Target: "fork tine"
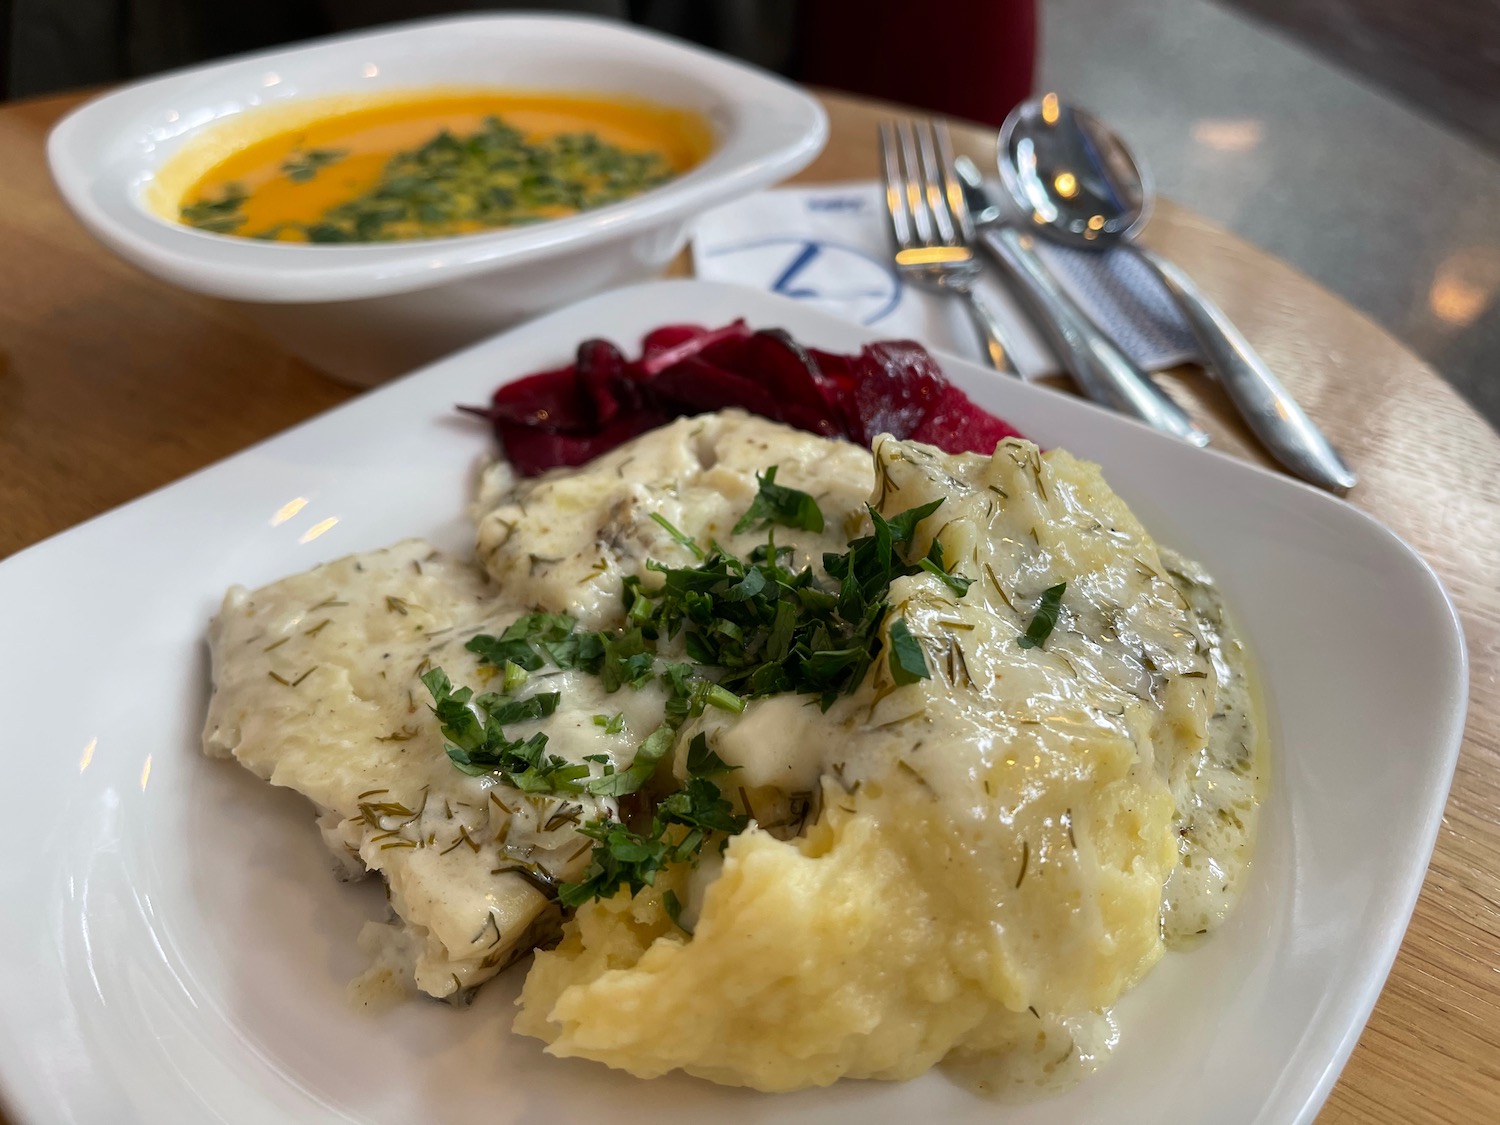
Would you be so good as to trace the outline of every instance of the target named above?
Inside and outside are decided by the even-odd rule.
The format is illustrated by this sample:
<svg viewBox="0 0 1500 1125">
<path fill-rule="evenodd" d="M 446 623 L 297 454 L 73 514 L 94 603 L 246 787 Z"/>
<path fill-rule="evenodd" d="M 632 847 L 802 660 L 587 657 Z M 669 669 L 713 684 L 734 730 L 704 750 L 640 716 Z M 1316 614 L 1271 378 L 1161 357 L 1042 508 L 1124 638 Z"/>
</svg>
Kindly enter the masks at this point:
<svg viewBox="0 0 1500 1125">
<path fill-rule="evenodd" d="M 898 124 L 897 129 L 904 173 L 904 185 L 907 204 L 910 211 L 918 240 L 925 246 L 934 245 L 934 235 L 931 215 L 921 186 L 921 175 L 914 133 L 910 121 L 904 120 Z"/>
<path fill-rule="evenodd" d="M 907 199 L 905 184 L 899 164 L 895 132 L 891 121 L 882 121 L 878 127 L 879 142 L 886 192 L 886 205 L 898 249 L 909 249 L 915 245 Z"/>
<path fill-rule="evenodd" d="M 939 164 L 932 122 L 924 120 L 914 125 L 920 157 L 923 192 L 935 226 L 937 241 L 944 245 L 956 245 L 957 241 L 955 226 L 944 191 L 943 176 Z"/>
<path fill-rule="evenodd" d="M 955 170 L 955 158 L 950 130 L 946 120 L 938 119 L 934 124 L 935 139 L 945 193 L 949 208 L 956 223 L 960 239 L 966 246 L 974 241 L 976 234 L 972 216 Z"/>
</svg>

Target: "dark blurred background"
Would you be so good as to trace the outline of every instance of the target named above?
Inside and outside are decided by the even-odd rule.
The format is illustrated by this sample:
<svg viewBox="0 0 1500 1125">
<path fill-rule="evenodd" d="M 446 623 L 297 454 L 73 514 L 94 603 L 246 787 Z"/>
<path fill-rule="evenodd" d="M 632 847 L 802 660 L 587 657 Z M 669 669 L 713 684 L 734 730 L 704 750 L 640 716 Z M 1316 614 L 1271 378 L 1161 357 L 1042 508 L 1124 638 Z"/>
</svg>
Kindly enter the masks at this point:
<svg viewBox="0 0 1500 1125">
<path fill-rule="evenodd" d="M 531 0 L 525 3 L 468 3 L 446 0 L 255 0 L 249 4 L 207 0 L 0 0 L 9 6 L 11 37 L 6 92 L 13 97 L 132 78 L 217 57 L 389 22 L 461 12 L 505 9 L 579 12 L 630 20 L 718 46 L 733 40 L 737 52 L 779 71 L 791 65 L 790 25 L 796 14 L 793 0 L 770 0 L 709 4 L 687 0 Z"/>
<path fill-rule="evenodd" d="M 624 20 L 722 51 L 801 81 L 922 105 L 962 117 L 999 124 L 1010 107 L 1031 91 L 1036 41 L 1036 0 L 968 0 L 950 4 L 954 27 L 964 29 L 939 50 L 913 51 L 903 26 L 916 18 L 918 30 L 939 31 L 925 10 L 903 0 L 529 0 L 517 3 L 440 0 L 261 0 L 240 4 L 218 0 L 0 0 L 8 41 L 0 41 L 0 94 L 20 97 L 135 78 L 213 58 L 385 23 L 471 11 L 515 10 L 583 13 Z"/>
<path fill-rule="evenodd" d="M 969 43 L 1007 41 L 1002 61 L 965 74 L 971 116 L 987 121 L 1008 90 L 1029 85 L 1036 30 L 1035 0 L 701 0 L 528 0 L 518 3 L 441 0 L 261 0 L 239 4 L 222 0 L 0 0 L 0 97 L 21 97 L 139 77 L 212 58 L 399 20 L 467 11 L 520 10 L 580 12 L 627 20 L 733 54 L 791 77 L 850 88 L 901 86 L 903 80 L 875 64 L 906 55 L 906 68 L 922 69 L 922 58 L 944 56 L 952 63 L 969 61 Z M 1500 147 L 1500 4 L 1492 0 L 1221 0 L 1308 45 L 1491 146 Z M 911 76 L 905 84 L 930 96 L 963 102 L 965 94 L 930 76 Z M 1136 0 L 1138 9 L 1167 8 L 1157 0 Z"/>
</svg>

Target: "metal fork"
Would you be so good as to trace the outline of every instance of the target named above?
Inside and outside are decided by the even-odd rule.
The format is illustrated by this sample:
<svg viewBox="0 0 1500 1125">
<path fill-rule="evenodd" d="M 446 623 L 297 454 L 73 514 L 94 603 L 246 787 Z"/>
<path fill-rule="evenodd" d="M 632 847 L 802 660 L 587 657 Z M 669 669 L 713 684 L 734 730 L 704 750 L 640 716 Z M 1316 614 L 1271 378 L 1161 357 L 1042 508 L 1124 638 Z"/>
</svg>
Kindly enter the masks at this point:
<svg viewBox="0 0 1500 1125">
<path fill-rule="evenodd" d="M 879 138 L 886 191 L 886 201 L 897 251 L 894 260 L 900 278 L 919 287 L 961 296 L 974 319 L 990 365 L 1000 372 L 1016 375 L 1000 325 L 972 288 L 984 267 L 971 246 L 976 232 L 959 182 L 954 174 L 951 140 L 945 126 L 934 127 L 931 122 L 886 122 L 879 124 Z"/>
</svg>

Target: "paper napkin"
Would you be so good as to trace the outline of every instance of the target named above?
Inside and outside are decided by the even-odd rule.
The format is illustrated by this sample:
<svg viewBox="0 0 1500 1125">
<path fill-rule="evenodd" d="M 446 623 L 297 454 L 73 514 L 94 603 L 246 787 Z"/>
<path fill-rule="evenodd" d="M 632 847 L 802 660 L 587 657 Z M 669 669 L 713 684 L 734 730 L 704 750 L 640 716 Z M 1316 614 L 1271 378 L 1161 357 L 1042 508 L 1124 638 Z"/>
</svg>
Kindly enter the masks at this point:
<svg viewBox="0 0 1500 1125">
<path fill-rule="evenodd" d="M 904 285 L 894 270 L 883 190 L 873 182 L 763 191 L 706 213 L 695 226 L 691 248 L 697 277 L 742 284 L 803 300 L 833 314 L 878 329 L 884 336 L 914 338 L 934 348 L 981 359 L 984 353 L 971 317 L 960 298 Z M 1129 253 L 1088 251 L 1040 243 L 1038 252 L 1085 312 L 1146 370 L 1159 370 L 1197 357 L 1195 345 L 1171 298 L 1145 266 Z M 1016 367 L 1027 379 L 1062 371 L 1059 364 L 991 268 L 976 288 L 1004 328 Z"/>
</svg>

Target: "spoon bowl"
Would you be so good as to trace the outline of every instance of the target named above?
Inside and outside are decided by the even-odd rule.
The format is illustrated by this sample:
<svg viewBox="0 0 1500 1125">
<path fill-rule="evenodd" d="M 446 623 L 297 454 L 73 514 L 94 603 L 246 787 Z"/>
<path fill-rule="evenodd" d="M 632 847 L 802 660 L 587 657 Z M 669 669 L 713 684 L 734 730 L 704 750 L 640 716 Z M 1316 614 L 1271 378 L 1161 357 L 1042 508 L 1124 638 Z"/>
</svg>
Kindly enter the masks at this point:
<svg viewBox="0 0 1500 1125">
<path fill-rule="evenodd" d="M 1283 466 L 1309 482 L 1342 495 L 1356 483 L 1355 475 L 1236 328 L 1181 269 L 1133 241 L 1149 217 L 1153 195 L 1150 178 L 1122 140 L 1093 115 L 1062 103 L 1054 92 L 1019 104 L 1006 119 L 999 138 L 998 164 L 1002 182 L 1024 220 L 1041 237 L 1072 246 L 1101 251 L 1115 247 L 1138 258 L 1171 295 L 1198 344 L 1206 367 L 1215 375 L 1253 433 Z"/>
<path fill-rule="evenodd" d="M 1003 184 L 1024 215 L 1050 239 L 1078 246 L 1099 249 L 1136 235 L 1149 218 L 1153 191 L 1148 172 L 1114 133 L 1093 115 L 1060 102 L 1054 93 L 1020 104 L 1005 122 L 999 140 L 999 167 Z"/>
</svg>

